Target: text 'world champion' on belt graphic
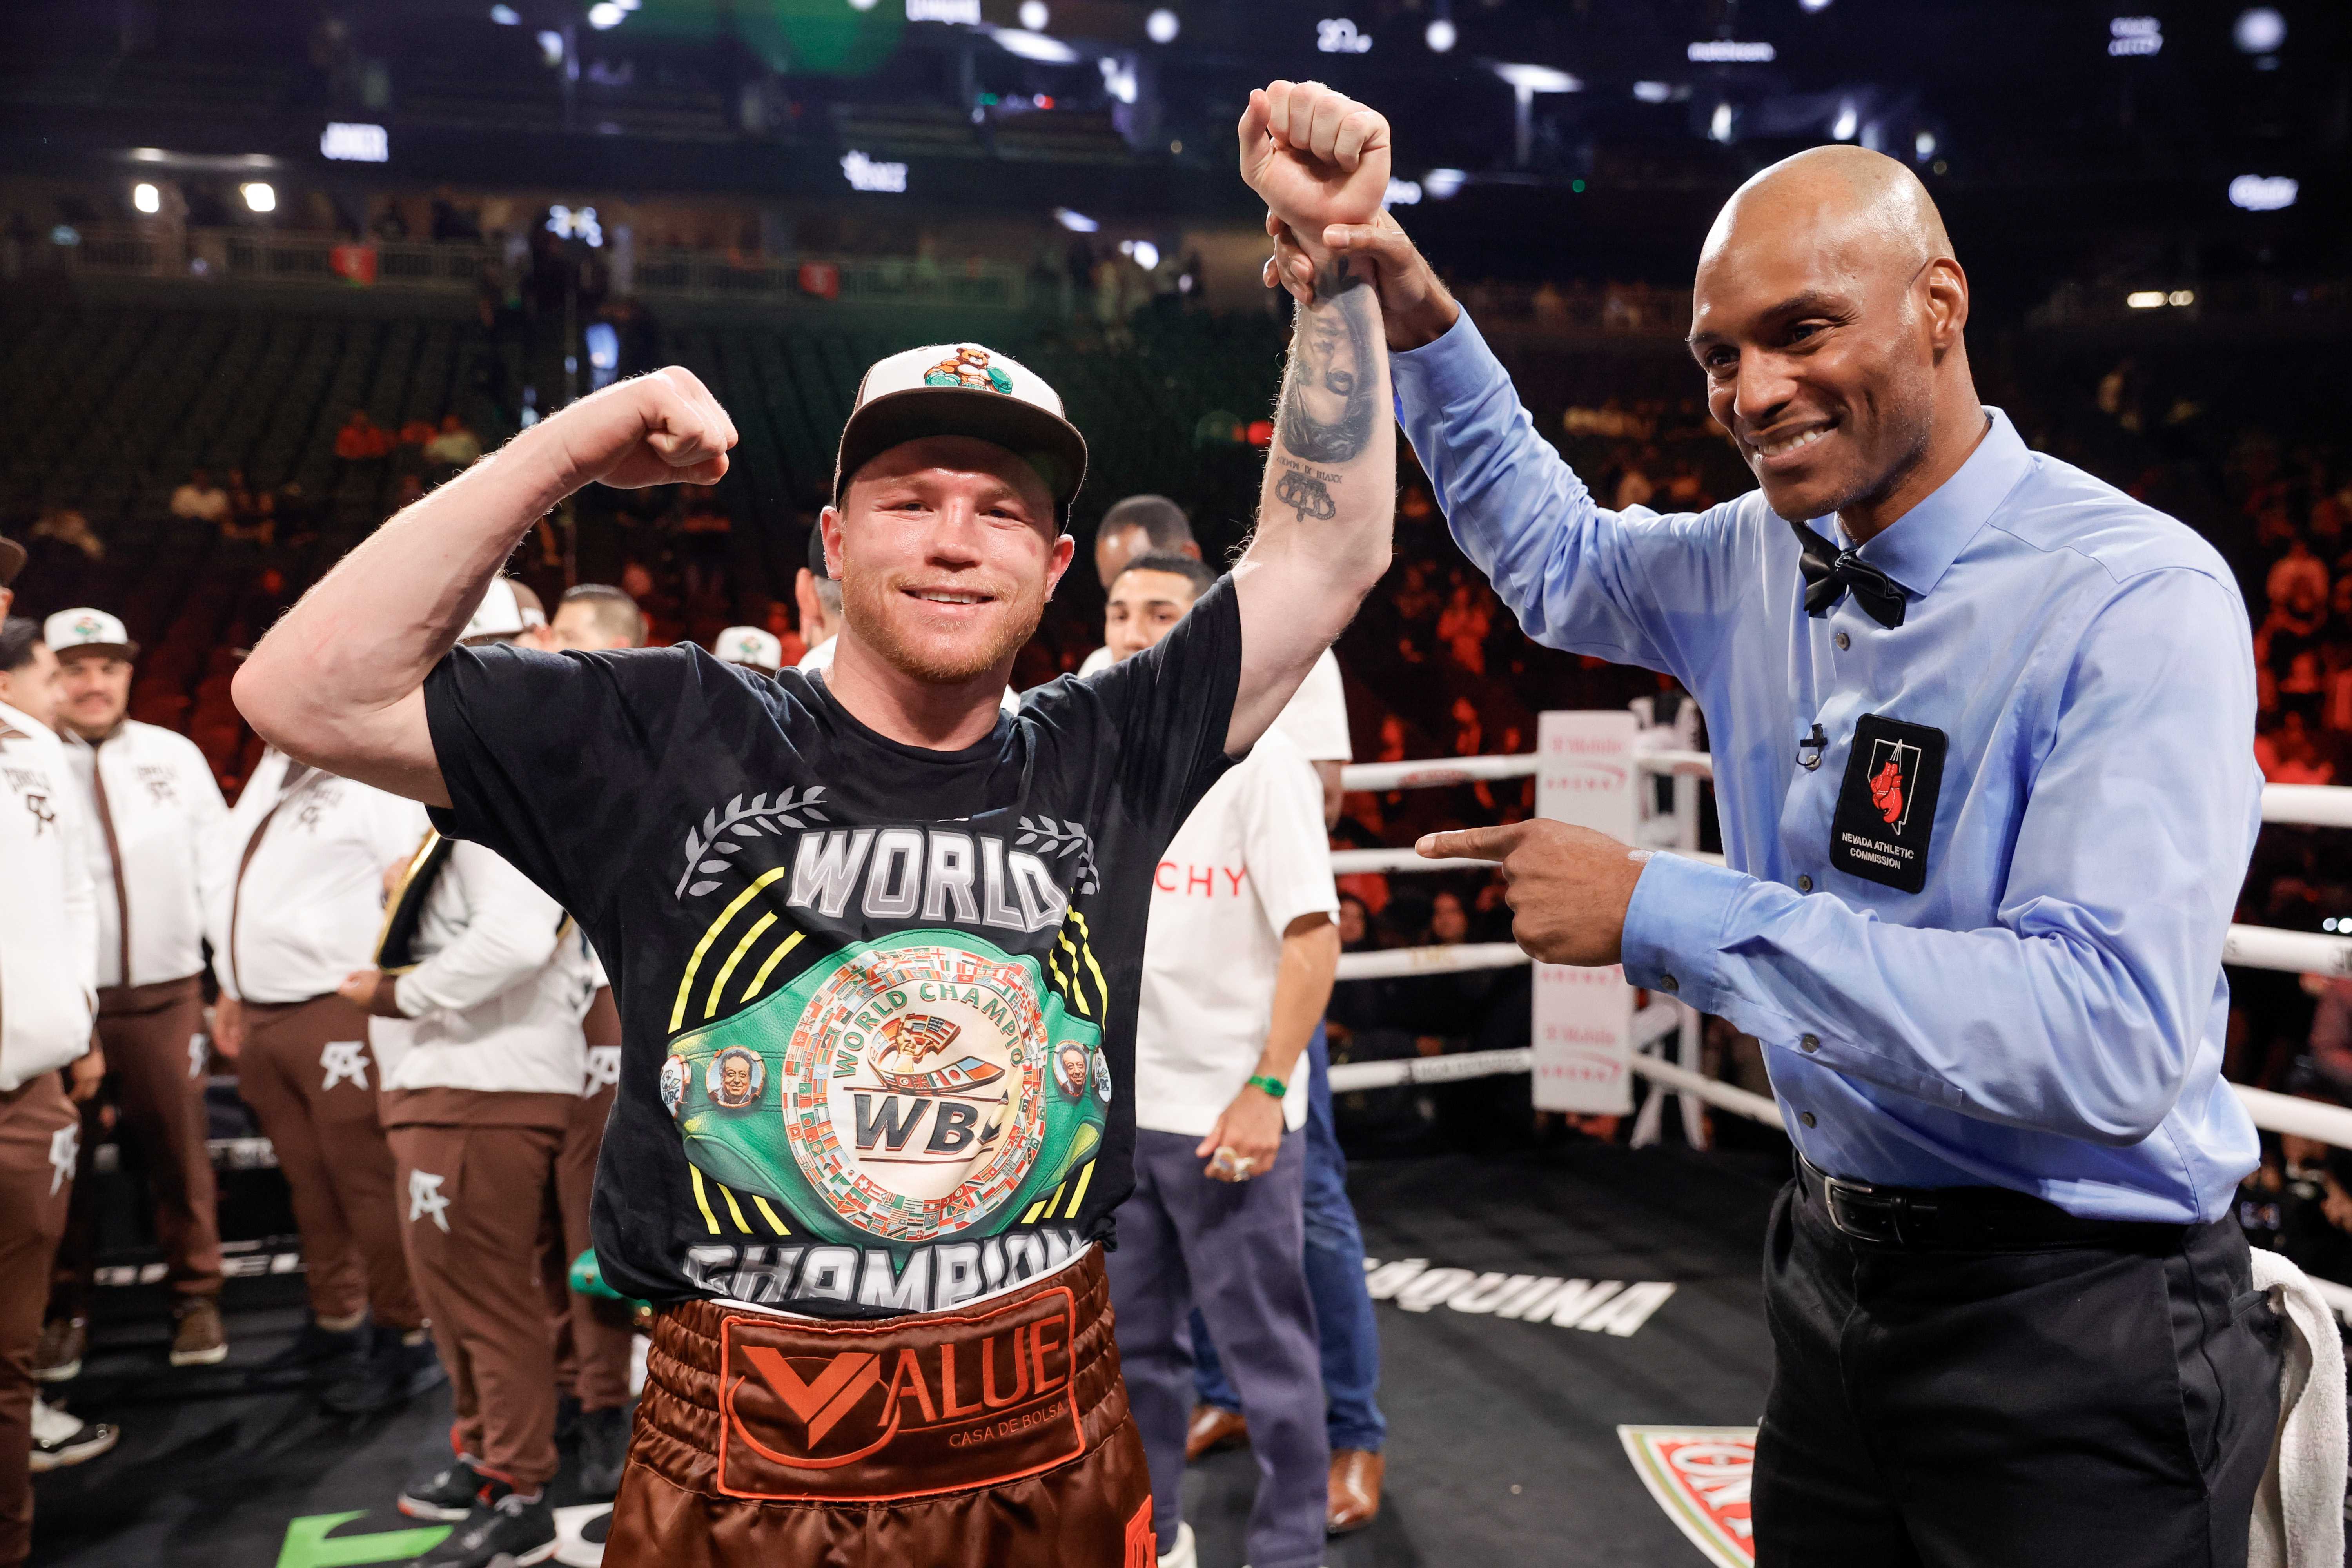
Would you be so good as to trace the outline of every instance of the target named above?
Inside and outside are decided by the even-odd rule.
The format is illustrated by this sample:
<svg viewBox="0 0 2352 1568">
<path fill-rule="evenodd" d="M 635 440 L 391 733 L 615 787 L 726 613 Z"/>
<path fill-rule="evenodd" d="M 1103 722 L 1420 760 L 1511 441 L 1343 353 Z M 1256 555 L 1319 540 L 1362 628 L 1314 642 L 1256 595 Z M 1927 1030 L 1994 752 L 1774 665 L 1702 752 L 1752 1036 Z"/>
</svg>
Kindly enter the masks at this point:
<svg viewBox="0 0 2352 1568">
<path fill-rule="evenodd" d="M 681 1031 L 702 958 L 728 952 L 702 1013 L 718 1013 L 736 966 L 777 921 L 764 913 L 739 937 L 724 930 L 759 890 L 755 886 L 714 922 L 682 982 L 659 1090 L 680 1131 L 701 1216 L 710 1236 L 772 1236 L 910 1249 L 943 1237 L 992 1236 L 1014 1226 L 1076 1215 L 1090 1184 L 1112 1090 L 1100 1026 L 1109 997 L 1081 914 L 1066 908 L 1040 960 L 955 928 L 914 929 L 850 944 L 807 963 L 778 988 L 751 1001 L 802 934 L 786 935 L 740 996 L 742 1011 Z"/>
</svg>

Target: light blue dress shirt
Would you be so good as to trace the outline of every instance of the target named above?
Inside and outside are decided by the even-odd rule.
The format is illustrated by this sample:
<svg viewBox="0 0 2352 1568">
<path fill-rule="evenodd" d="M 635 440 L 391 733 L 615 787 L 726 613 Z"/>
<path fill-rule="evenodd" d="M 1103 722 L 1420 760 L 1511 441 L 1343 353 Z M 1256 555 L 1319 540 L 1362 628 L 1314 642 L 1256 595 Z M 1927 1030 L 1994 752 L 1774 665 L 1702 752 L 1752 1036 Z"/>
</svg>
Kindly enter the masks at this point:
<svg viewBox="0 0 2352 1568">
<path fill-rule="evenodd" d="M 1662 854 L 1645 867 L 1627 913 L 1622 947 L 1627 979 L 1719 1016 L 1760 1039 L 1791 1137 L 1814 1164 L 1852 1180 L 1914 1186 L 1993 1184 L 2035 1194 L 2081 1216 L 2184 1223 L 2220 1217 L 2259 1152 L 2250 1115 L 2221 1077 L 2228 997 L 2220 958 L 2258 826 L 2261 779 L 2251 754 L 2256 689 L 2246 608 L 2221 557 L 2184 526 L 2067 464 L 2030 450 L 2000 412 L 1959 472 L 1859 552 L 1907 592 L 1904 624 L 1884 628 L 1847 595 L 1821 619 L 1803 612 L 1799 540 L 1756 490 L 1696 515 L 1602 509 L 1535 426 L 1466 313 L 1442 340 L 1393 359 L 1399 415 L 1459 542 L 1538 643 L 1672 673 L 1693 693 L 1708 722 L 1727 868 Z M 1948 737 L 1921 893 L 1907 894 L 1831 865 L 1832 820 L 1858 718 L 1868 713 L 1940 730 Z M 1798 764 L 1799 743 L 1817 722 L 1828 739 L 1815 768 Z M 1842 546 L 1833 518 L 1811 526 Z"/>
</svg>

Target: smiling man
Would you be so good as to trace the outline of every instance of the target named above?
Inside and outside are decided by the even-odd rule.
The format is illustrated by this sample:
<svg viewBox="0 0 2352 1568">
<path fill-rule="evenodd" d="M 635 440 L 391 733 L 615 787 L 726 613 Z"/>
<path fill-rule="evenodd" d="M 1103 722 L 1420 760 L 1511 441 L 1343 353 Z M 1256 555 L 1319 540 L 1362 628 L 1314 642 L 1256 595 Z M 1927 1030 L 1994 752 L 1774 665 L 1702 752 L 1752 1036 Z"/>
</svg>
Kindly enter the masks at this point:
<svg viewBox="0 0 2352 1568">
<path fill-rule="evenodd" d="M 2225 563 L 2184 526 L 2024 443 L 2005 416 L 1979 403 L 1965 347 L 1969 288 L 1927 190 L 1895 160 L 1833 146 L 1773 165 L 1735 193 L 1704 243 L 1689 341 L 1718 421 L 1758 477 L 1759 489 L 1695 516 L 1605 510 L 1540 437 L 1473 326 L 1390 219 L 1317 237 L 1378 269 L 1403 422 L 1460 541 L 1538 642 L 1673 673 L 1696 694 L 1712 731 L 1727 866 L 1636 853 L 1599 835 L 1547 822 L 1433 837 L 1423 852 L 1501 860 L 1523 947 L 1552 963 L 1612 965 L 1760 1038 L 1801 1167 L 1776 1207 L 1766 1256 L 1776 1374 L 1758 1441 L 1754 1499 L 1759 1563 L 2239 1564 L 2275 1419 L 2279 1324 L 2250 1278 L 2231 1196 L 2257 1157 L 2256 1131 L 2220 1072 L 2229 1000 L 2219 962 L 2259 814 L 2247 616 Z M 1284 245 L 1274 266 L 1295 287 L 1303 260 Z"/>
<path fill-rule="evenodd" d="M 1329 258 L 1302 318 L 1341 314 L 1369 394 L 1339 416 L 1297 415 L 1328 509 L 1276 504 L 1273 487 L 1309 461 L 1277 439 L 1251 550 L 1159 645 L 1091 679 L 1057 680 L 1002 712 L 1006 675 L 1076 549 L 1066 525 L 1087 452 L 1055 391 L 1023 363 L 974 342 L 908 350 L 868 369 L 844 431 L 821 535 L 844 609 L 832 667 L 762 679 L 689 647 L 591 653 L 451 647 L 495 570 L 536 518 L 579 487 L 719 480 L 736 432 L 709 392 L 680 369 L 615 384 L 555 415 L 384 525 L 275 627 L 237 677 L 240 708 L 277 744 L 427 802 L 443 832 L 491 847 L 572 913 L 612 965 L 625 1032 L 620 1089 L 599 1172 L 594 1232 L 603 1279 L 658 1306 L 647 1384 L 604 1561 L 613 1568 L 667 1563 L 1131 1564 L 1152 1560 L 1150 1487 L 1112 1349 L 1101 1245 L 1132 1182 L 1134 1039 L 1146 913 L 1160 851 L 1196 802 L 1265 729 L 1388 563 L 1394 444 L 1374 292 Z M 1256 97 L 1240 129 L 1244 176 L 1324 219 L 1369 219 L 1387 187 L 1386 125 L 1363 123 L 1317 157 Z"/>
</svg>

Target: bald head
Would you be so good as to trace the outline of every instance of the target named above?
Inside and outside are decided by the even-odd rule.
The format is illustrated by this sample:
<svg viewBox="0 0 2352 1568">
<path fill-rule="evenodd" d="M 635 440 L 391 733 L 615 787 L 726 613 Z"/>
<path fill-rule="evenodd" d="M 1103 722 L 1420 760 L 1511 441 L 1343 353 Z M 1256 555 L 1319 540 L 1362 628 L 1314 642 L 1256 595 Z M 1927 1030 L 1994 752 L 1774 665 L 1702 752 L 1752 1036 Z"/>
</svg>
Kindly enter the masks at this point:
<svg viewBox="0 0 2352 1568">
<path fill-rule="evenodd" d="M 1700 269 L 1738 240 L 1755 240 L 1762 230 L 1784 233 L 1792 226 L 1811 228 L 1858 252 L 1858 260 L 1898 268 L 1907 275 L 1935 258 L 1952 258 L 1952 247 L 1941 216 L 1927 189 L 1908 166 L 1894 157 L 1857 146 L 1840 144 L 1812 148 L 1774 163 L 1745 182 L 1720 211 L 1701 250 Z"/>
<path fill-rule="evenodd" d="M 1775 512 L 1796 521 L 1837 514 L 1858 540 L 1888 525 L 1958 468 L 1981 436 L 1984 417 L 1969 373 L 1962 337 L 1968 312 L 1968 287 L 1936 205 L 1915 174 L 1898 160 L 1854 146 L 1818 147 L 1778 163 L 1743 184 L 1720 212 L 1704 244 L 1695 281 L 1691 350 L 1708 377 L 1710 408 L 1751 465 Z"/>
</svg>

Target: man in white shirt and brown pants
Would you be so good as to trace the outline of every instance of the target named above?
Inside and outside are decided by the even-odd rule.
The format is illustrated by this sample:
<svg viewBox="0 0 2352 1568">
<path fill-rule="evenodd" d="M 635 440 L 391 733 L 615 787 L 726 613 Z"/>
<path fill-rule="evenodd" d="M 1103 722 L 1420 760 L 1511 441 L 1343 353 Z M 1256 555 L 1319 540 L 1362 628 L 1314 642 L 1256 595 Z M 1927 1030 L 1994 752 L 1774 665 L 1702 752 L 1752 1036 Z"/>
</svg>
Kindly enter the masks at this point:
<svg viewBox="0 0 2352 1568">
<path fill-rule="evenodd" d="M 86 1178 L 106 1098 L 118 1107 L 121 1131 L 142 1156 L 175 1305 L 172 1365 L 215 1365 L 227 1352 L 216 1301 L 223 1279 L 215 1179 L 206 1147 L 202 973 L 204 928 L 197 846 L 228 814 L 202 752 L 186 736 L 126 717 L 137 647 L 121 619 L 100 609 L 82 608 L 57 612 L 45 622 L 44 639 L 60 662 L 58 724 L 86 826 L 84 848 L 96 896 L 99 1028 L 111 1091 L 84 1104 L 78 1192 L 59 1252 L 34 1376 L 60 1383 L 78 1373 L 87 1345 L 87 1308 L 95 1264 L 93 1213 Z"/>
<path fill-rule="evenodd" d="M 452 1463 L 408 1484 L 399 1504 L 411 1517 L 464 1521 L 478 1506 L 527 1514 L 528 1549 L 553 1540 L 544 1486 L 557 1474 L 555 1363 L 537 1249 L 586 1063 L 582 1022 L 594 988 L 586 953 L 563 910 L 491 849 L 433 837 L 394 898 L 380 963 L 348 977 L 344 996 L 369 1000 L 381 1058 L 390 1033 L 406 1037 L 386 1073 L 382 1112 L 398 1171 L 403 1240 L 453 1386 Z M 625 1430 L 614 1422 L 614 1447 L 625 1447 Z"/>
<path fill-rule="evenodd" d="M 215 1011 L 215 1046 L 238 1062 L 240 1093 L 274 1144 L 301 1235 L 312 1320 L 295 1344 L 255 1372 L 258 1384 L 291 1387 L 323 1381 L 322 1405 L 349 1415 L 384 1408 L 440 1377 L 401 1242 L 402 1205 L 378 1110 L 380 1075 L 370 1050 L 367 1013 L 337 993 L 352 970 L 370 963 L 382 921 L 384 872 L 415 854 L 429 826 L 415 803 L 304 766 L 274 751 L 266 754 L 233 810 L 205 846 L 206 919 L 221 994 Z"/>
<path fill-rule="evenodd" d="M 1135 1045 L 1136 1189 L 1118 1213 L 1121 1246 L 1108 1260 L 1120 1357 L 1151 1476 L 1160 1562 L 1190 1568 L 1192 1537 L 1180 1517 L 1186 1433 L 1194 1391 L 1186 1317 L 1196 1303 L 1244 1406 L 1262 1479 L 1247 1531 L 1250 1561 L 1277 1568 L 1320 1563 L 1327 1521 L 1329 1452 L 1315 1318 L 1304 1268 L 1307 1048 L 1328 1001 L 1339 958 L 1338 909 L 1318 781 L 1299 749 L 1275 727 L 1203 797 L 1170 843 L 1154 878 Z M 1216 574 L 1192 557 L 1146 554 L 1129 561 L 1112 584 L 1107 626 L 1114 658 L 1127 658 L 1165 637 Z"/>
<path fill-rule="evenodd" d="M 31 1468 L 90 1457 L 112 1443 L 111 1429 L 85 1428 L 81 1451 L 63 1454 L 47 1442 L 39 1462 L 32 1363 L 54 1251 L 64 1226 L 78 1151 L 78 1117 L 60 1083 L 59 1069 L 77 1063 L 77 1096 L 94 1090 L 102 1064 L 92 1048 L 96 981 L 95 900 L 81 841 L 85 830 L 60 745 L 52 731 L 56 667 L 32 623 L 7 619 L 8 583 L 25 557 L 20 547 L 0 538 L 0 1568 L 16 1568 L 29 1556 L 32 1513 Z"/>
</svg>

